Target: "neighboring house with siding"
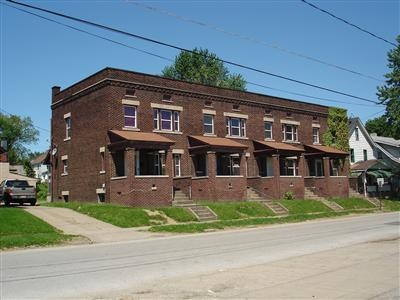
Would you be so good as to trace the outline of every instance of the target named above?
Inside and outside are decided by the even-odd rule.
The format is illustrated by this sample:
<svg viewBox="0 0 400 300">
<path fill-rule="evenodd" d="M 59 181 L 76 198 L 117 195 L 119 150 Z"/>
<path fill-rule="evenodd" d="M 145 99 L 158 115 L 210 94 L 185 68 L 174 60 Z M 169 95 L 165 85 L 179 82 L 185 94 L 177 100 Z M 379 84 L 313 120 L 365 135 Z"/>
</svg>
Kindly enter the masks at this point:
<svg viewBox="0 0 400 300">
<path fill-rule="evenodd" d="M 35 177 L 41 181 L 42 182 L 49 182 L 50 176 L 50 172 L 48 162 L 49 158 L 49 154 L 50 153 L 46 152 L 31 160 L 32 169 L 33 169 L 35 173 Z"/>
<path fill-rule="evenodd" d="M 51 187 L 53 199 L 111 202 L 139 206 L 154 206 L 171 205 L 177 189 L 193 200 L 230 201 L 247 200 L 247 189 L 251 188 L 266 197 L 279 199 L 287 192 L 293 192 L 297 198 L 302 199 L 307 187 L 319 195 L 327 197 L 335 196 L 346 197 L 348 193 L 348 153 L 322 145 L 320 139 L 327 128 L 328 107 L 320 105 L 247 92 L 207 86 L 145 74 L 111 68 L 106 68 L 63 90 L 59 87 L 52 87 L 52 112 Z"/>
</svg>

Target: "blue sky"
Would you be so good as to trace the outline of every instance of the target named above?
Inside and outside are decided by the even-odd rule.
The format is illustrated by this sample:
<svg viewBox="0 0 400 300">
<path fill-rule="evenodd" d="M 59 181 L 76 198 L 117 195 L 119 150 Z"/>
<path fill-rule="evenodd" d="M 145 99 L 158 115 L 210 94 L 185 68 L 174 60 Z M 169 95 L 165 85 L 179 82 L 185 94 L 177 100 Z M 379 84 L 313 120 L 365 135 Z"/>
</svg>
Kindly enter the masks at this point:
<svg viewBox="0 0 400 300">
<path fill-rule="evenodd" d="M 377 100 L 376 87 L 384 83 L 384 74 L 388 72 L 387 63 L 387 53 L 393 46 L 364 33 L 312 8 L 299 0 L 285 1 L 115 1 L 20 1 L 37 6 L 81 18 L 188 49 L 196 47 L 207 48 L 222 59 L 368 99 Z M 171 62 L 133 49 L 134 48 L 153 53 L 173 60 L 179 51 L 155 44 L 105 31 L 43 13 L 27 9 L 48 18 L 127 45 L 132 48 L 125 47 L 23 12 L 9 6 L 23 8 L 4 0 L 0 0 L 1 50 L 0 107 L 3 112 L 31 117 L 40 132 L 40 141 L 31 147 L 32 151 L 42 151 L 49 147 L 51 87 L 58 84 L 63 89 L 105 67 L 112 67 L 158 75 Z M 384 107 L 367 102 L 298 84 L 236 67 L 226 65 L 232 73 L 241 73 L 248 82 L 271 87 L 266 88 L 251 84 L 247 84 L 247 90 L 296 100 L 346 108 L 349 116 L 358 116 L 364 121 L 382 115 Z M 400 5 L 398 0 L 318 1 L 308 1 L 373 33 L 394 43 L 400 28 Z M 289 93 L 303 94 L 328 100 L 321 100 Z M 337 68 L 343 68 L 363 74 L 358 75 Z"/>
</svg>

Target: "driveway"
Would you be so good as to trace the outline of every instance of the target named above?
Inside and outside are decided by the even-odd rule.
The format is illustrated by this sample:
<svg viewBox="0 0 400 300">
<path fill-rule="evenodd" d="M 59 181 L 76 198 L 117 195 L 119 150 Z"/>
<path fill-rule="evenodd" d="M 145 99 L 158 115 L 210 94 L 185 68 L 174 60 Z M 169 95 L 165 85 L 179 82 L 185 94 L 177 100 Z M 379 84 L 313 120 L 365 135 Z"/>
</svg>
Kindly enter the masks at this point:
<svg viewBox="0 0 400 300">
<path fill-rule="evenodd" d="M 145 239 L 153 237 L 165 236 L 169 234 L 163 234 L 151 233 L 144 230 L 144 228 L 121 228 L 74 211 L 70 209 L 53 207 L 39 206 L 24 206 L 24 209 L 33 215 L 43 220 L 66 234 L 83 236 L 88 238 L 93 243 L 101 243 L 127 241 L 141 239 Z"/>
</svg>

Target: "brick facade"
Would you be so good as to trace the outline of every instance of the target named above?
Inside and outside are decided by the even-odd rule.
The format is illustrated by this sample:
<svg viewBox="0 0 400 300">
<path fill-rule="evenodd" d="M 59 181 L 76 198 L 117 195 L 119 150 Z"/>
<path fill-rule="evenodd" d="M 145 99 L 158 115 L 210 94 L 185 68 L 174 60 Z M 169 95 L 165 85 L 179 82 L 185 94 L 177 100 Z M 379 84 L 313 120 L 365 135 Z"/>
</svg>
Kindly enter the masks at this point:
<svg viewBox="0 0 400 300">
<path fill-rule="evenodd" d="M 59 87 L 52 87 L 52 143 L 53 147 L 52 164 L 52 199 L 91 201 L 103 201 L 138 206 L 163 206 L 172 204 L 174 190 L 179 189 L 192 199 L 218 201 L 246 200 L 246 188 L 250 186 L 269 198 L 280 198 L 288 191 L 292 191 L 298 199 L 304 197 L 304 187 L 312 185 L 320 195 L 328 196 L 345 195 L 348 191 L 346 154 L 336 151 L 306 148 L 314 144 L 313 128 L 317 128 L 320 139 L 327 126 L 328 107 L 253 93 L 206 86 L 128 71 L 107 68 L 61 91 Z M 204 114 L 212 118 L 213 134 L 205 134 L 203 118 Z M 266 145 L 258 142 L 265 141 L 264 122 L 271 122 L 272 137 Z M 135 114 L 124 116 L 125 106 L 136 109 Z M 331 182 L 340 182 L 341 189 L 329 188 Z M 180 175 L 173 176 L 179 156 Z M 292 142 L 283 141 L 283 128 L 285 132 Z M 127 118 L 137 126 L 124 126 Z M 289 172 L 289 176 L 281 175 L 282 168 Z M 162 130 L 169 126 L 171 131 Z M 310 168 L 317 170 L 314 175 Z M 231 135 L 226 135 L 228 127 Z M 282 141 L 289 146 L 284 148 Z M 155 130 L 156 122 L 160 128 Z M 337 168 L 339 159 L 341 168 Z"/>
</svg>

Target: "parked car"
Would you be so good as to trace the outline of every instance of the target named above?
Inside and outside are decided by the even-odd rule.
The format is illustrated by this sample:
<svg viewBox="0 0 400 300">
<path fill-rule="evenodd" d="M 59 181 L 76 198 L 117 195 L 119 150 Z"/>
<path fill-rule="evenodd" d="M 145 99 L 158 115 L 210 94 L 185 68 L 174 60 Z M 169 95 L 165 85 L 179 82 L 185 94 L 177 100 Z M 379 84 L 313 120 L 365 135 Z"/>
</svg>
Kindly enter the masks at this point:
<svg viewBox="0 0 400 300">
<path fill-rule="evenodd" d="M 29 185 L 28 181 L 24 180 L 9 179 L 3 181 L 0 185 L 0 197 L 7 207 L 11 203 L 19 203 L 21 206 L 25 203 L 30 203 L 32 206 L 36 204 L 36 191 L 35 187 Z"/>
</svg>

